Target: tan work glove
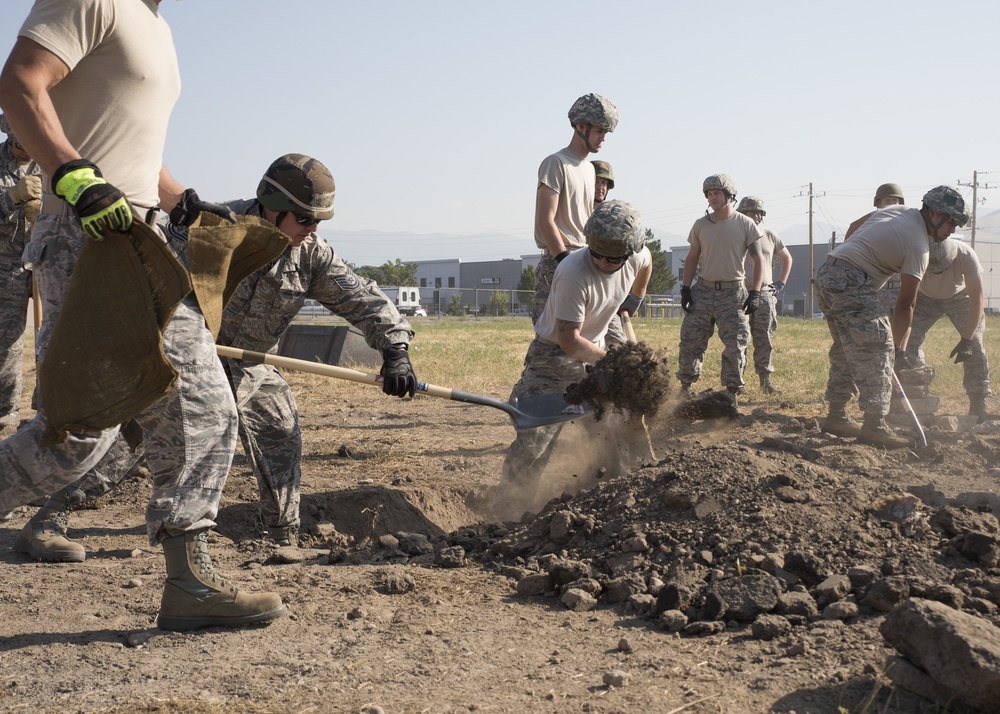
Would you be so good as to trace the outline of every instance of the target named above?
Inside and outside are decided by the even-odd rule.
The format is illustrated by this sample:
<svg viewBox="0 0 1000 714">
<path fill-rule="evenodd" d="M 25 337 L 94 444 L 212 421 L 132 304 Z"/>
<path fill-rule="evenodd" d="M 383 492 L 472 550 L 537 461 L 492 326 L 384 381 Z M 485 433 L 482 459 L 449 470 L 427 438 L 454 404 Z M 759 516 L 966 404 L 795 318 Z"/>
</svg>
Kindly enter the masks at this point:
<svg viewBox="0 0 1000 714">
<path fill-rule="evenodd" d="M 26 201 L 42 199 L 42 190 L 41 177 L 37 175 L 29 175 L 20 179 L 9 191 L 9 195 L 14 204 L 21 204 Z"/>
<path fill-rule="evenodd" d="M 30 199 L 22 204 L 25 221 L 29 231 L 35 222 L 40 211 L 41 205 L 41 201 L 38 199 Z"/>
</svg>

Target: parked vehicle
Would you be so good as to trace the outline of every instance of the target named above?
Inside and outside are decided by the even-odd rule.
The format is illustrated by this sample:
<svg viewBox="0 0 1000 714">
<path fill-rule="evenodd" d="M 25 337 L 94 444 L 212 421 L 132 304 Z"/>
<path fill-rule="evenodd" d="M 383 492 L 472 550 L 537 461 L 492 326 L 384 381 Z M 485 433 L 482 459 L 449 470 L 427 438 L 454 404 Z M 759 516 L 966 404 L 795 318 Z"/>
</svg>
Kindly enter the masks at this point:
<svg viewBox="0 0 1000 714">
<path fill-rule="evenodd" d="M 419 288 L 407 286 L 380 287 L 380 290 L 394 303 L 401 314 L 409 316 L 414 316 L 417 310 L 421 309 Z"/>
</svg>

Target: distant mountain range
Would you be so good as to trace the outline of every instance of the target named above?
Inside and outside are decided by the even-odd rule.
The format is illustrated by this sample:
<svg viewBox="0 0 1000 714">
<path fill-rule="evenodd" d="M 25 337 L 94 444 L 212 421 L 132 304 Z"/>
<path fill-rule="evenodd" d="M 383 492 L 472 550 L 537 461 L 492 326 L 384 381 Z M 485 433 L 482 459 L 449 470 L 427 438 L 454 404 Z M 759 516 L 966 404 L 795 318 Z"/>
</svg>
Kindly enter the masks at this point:
<svg viewBox="0 0 1000 714">
<path fill-rule="evenodd" d="M 377 265 L 397 259 L 410 261 L 448 260 L 458 258 L 464 262 L 517 259 L 524 255 L 537 254 L 537 249 L 532 238 L 525 238 L 503 233 L 479 233 L 472 235 L 435 233 L 431 234 L 397 233 L 370 230 L 354 231 L 323 230 L 322 235 L 346 261 L 355 265 Z M 978 215 L 976 243 L 1000 243 L 1000 210 Z M 780 231 L 781 238 L 788 245 L 808 245 L 808 224 L 796 224 Z M 687 237 L 653 227 L 652 231 L 664 249 L 686 246 Z M 817 244 L 829 241 L 833 228 L 821 220 L 813 223 L 813 240 Z M 965 241 L 969 241 L 969 231 L 967 226 L 959 235 Z M 842 233 L 838 232 L 837 241 L 843 241 Z"/>
</svg>

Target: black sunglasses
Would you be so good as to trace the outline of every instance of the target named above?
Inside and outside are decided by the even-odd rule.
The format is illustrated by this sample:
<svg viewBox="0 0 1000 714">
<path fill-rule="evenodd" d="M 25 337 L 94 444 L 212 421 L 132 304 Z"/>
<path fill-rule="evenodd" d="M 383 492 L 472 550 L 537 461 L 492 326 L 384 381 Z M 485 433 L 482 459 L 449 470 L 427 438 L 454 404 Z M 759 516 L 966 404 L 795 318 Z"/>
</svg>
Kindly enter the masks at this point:
<svg viewBox="0 0 1000 714">
<path fill-rule="evenodd" d="M 596 260 L 600 260 L 602 259 L 613 265 L 619 265 L 628 259 L 632 254 L 631 252 L 623 256 L 614 256 L 616 257 L 602 255 L 596 252 L 592 249 L 588 249 L 591 255 Z"/>
<path fill-rule="evenodd" d="M 306 216 L 293 213 L 293 216 L 297 224 L 303 226 L 307 226 L 320 223 L 320 219 L 318 219 L 312 216 Z"/>
</svg>

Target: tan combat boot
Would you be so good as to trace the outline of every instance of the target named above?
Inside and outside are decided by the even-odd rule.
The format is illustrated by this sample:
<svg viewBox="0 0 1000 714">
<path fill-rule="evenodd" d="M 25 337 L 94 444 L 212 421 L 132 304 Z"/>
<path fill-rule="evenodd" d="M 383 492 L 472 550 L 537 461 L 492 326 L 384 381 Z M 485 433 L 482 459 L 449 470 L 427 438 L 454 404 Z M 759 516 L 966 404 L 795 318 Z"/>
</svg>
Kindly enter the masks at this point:
<svg viewBox="0 0 1000 714">
<path fill-rule="evenodd" d="M 87 553 L 82 545 L 67 538 L 68 515 L 85 500 L 85 494 L 79 490 L 64 489 L 50 497 L 47 501 L 25 525 L 15 541 L 14 549 L 38 560 L 53 562 L 84 562 Z"/>
<path fill-rule="evenodd" d="M 859 436 L 861 431 L 860 426 L 849 417 L 846 410 L 846 403 L 831 403 L 828 416 L 821 425 L 821 429 L 826 432 L 844 438 L 855 438 Z"/>
<path fill-rule="evenodd" d="M 767 394 L 774 395 L 780 393 L 774 386 L 770 378 L 770 373 L 765 372 L 759 375 L 761 391 Z"/>
<path fill-rule="evenodd" d="M 968 412 L 970 416 L 976 416 L 980 423 L 986 420 L 988 416 L 986 408 L 986 394 L 969 394 L 970 407 Z"/>
<path fill-rule="evenodd" d="M 897 436 L 886 423 L 884 417 L 878 413 L 871 414 L 866 413 L 858 438 L 859 442 L 891 448 L 906 448 L 913 445 L 911 439 Z"/>
<path fill-rule="evenodd" d="M 164 539 L 162 545 L 166 559 L 167 577 L 164 586 L 157 626 L 165 630 L 188 630 L 209 626 L 241 626 L 269 621 L 285 615 L 287 610 L 279 595 L 272 593 L 242 593 L 215 572 L 207 548 L 208 530 L 203 529 Z"/>
</svg>

